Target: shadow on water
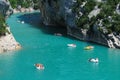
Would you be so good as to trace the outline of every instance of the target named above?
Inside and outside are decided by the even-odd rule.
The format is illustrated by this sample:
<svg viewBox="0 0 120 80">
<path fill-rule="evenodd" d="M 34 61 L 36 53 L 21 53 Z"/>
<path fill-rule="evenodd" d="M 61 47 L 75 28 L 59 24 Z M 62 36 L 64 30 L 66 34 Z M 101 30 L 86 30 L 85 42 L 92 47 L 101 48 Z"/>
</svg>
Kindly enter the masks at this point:
<svg viewBox="0 0 120 80">
<path fill-rule="evenodd" d="M 42 30 L 42 32 L 46 33 L 44 34 L 54 35 L 55 33 L 59 33 L 63 35 L 63 37 L 67 37 L 67 31 L 66 27 L 61 26 L 57 25 L 59 26 L 46 26 L 42 23 L 42 19 L 40 15 L 40 12 L 37 12 L 33 13 L 29 13 L 18 16 L 19 21 L 23 21 L 28 24 L 32 25 L 32 27 L 37 28 L 41 30 Z"/>
<path fill-rule="evenodd" d="M 67 28 L 64 26 L 58 26 L 60 25 L 56 26 L 46 26 L 42 23 L 42 19 L 40 15 L 40 12 L 36 12 L 34 13 L 29 13 L 18 16 L 18 19 L 21 21 L 23 21 L 28 24 L 32 25 L 32 27 L 39 29 L 46 34 L 53 35 L 56 33 L 58 33 L 62 34 L 63 37 L 65 37 L 69 38 L 73 40 L 79 40 L 75 38 L 68 35 L 67 34 Z M 87 42 L 87 44 L 93 44 L 95 43 Z"/>
<path fill-rule="evenodd" d="M 23 21 L 28 24 L 32 25 L 37 28 L 38 28 L 38 27 L 41 23 L 42 22 L 41 19 L 40 12 L 36 12 L 34 13 L 26 13 L 19 16 L 18 17 L 19 21 Z"/>
</svg>

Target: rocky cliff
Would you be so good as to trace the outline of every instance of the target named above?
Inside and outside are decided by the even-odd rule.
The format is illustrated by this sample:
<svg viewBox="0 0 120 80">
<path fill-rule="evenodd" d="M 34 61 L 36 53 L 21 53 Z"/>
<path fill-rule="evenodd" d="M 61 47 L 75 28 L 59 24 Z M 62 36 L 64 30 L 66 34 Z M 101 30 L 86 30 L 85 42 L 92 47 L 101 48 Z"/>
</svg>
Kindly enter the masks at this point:
<svg viewBox="0 0 120 80">
<path fill-rule="evenodd" d="M 8 0 L 0 0 L 0 14 L 2 14 L 7 17 L 8 16 L 13 13 L 13 11 L 10 4 Z"/>
<path fill-rule="evenodd" d="M 120 29 L 120 1 L 118 0 L 40 0 L 40 7 L 41 15 L 43 19 L 43 23 L 46 25 L 56 25 L 60 24 L 66 26 L 67 28 L 68 34 L 81 40 L 88 41 L 90 41 L 104 45 L 105 45 L 111 48 L 120 48 L 120 33 L 119 35 Z"/>
</svg>

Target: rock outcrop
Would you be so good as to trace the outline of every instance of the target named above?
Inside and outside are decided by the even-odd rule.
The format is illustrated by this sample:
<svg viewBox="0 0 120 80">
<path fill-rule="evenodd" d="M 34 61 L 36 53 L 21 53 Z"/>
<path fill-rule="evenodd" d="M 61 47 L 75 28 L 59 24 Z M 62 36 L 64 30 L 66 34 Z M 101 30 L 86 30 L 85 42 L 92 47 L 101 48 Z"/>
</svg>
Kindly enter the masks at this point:
<svg viewBox="0 0 120 80">
<path fill-rule="evenodd" d="M 0 0 L 0 14 L 2 14 L 7 17 L 13 13 L 13 11 L 10 4 L 8 0 Z"/>
<path fill-rule="evenodd" d="M 43 23 L 47 25 L 54 25 L 58 24 L 65 25 L 72 27 L 73 27 L 77 26 L 75 24 L 75 14 L 72 13 L 72 9 L 71 9 L 74 2 L 74 0 L 40 0 L 40 8 L 41 14 L 43 18 Z"/>
<path fill-rule="evenodd" d="M 116 14 L 120 12 L 119 3 L 117 3 L 117 6 L 115 2 L 114 6 L 116 6 L 116 9 L 114 11 L 112 10 L 110 13 L 108 10 L 108 13 L 103 11 L 109 8 L 104 7 L 107 6 L 112 7 L 112 1 L 110 5 L 108 4 L 105 5 L 101 7 L 101 5 L 102 5 L 108 1 L 104 0 L 94 0 L 95 2 L 87 0 L 40 0 L 40 10 L 43 21 L 44 24 L 47 25 L 59 25 L 59 24 L 63 25 L 67 27 L 67 32 L 68 34 L 81 40 L 87 41 L 91 41 L 97 43 L 107 46 L 111 48 L 120 48 L 120 34 L 116 31 L 114 30 L 118 29 L 114 25 L 113 27 L 117 29 L 114 29 L 112 27 L 113 23 L 116 21 L 117 23 L 119 19 L 116 19 L 114 15 L 120 16 L 118 15 L 120 14 Z M 99 5 L 95 3 L 100 3 L 100 5 Z M 112 16 L 111 14 L 112 11 L 113 11 Z M 103 21 L 108 21 L 108 23 L 106 22 Z M 109 9 L 111 9 L 110 7 Z M 110 0 L 109 1 L 110 3 Z M 104 24 L 105 23 L 107 24 Z"/>
</svg>

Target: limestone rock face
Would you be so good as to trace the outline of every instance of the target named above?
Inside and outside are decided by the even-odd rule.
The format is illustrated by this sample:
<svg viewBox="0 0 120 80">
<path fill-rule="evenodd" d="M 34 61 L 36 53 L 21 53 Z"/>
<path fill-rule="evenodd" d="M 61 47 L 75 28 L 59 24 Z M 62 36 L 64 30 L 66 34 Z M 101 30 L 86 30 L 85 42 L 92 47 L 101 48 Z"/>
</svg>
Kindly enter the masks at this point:
<svg viewBox="0 0 120 80">
<path fill-rule="evenodd" d="M 112 19 L 116 16 L 113 15 L 117 15 L 119 8 L 118 10 L 119 2 L 116 6 L 115 4 L 116 8 L 115 11 L 114 9 L 111 17 L 109 14 L 103 13 L 107 6 L 107 4 L 105 8 L 103 5 L 100 9 L 100 5 L 95 4 L 97 3 L 103 4 L 108 1 L 104 0 L 92 0 L 97 2 L 95 3 L 91 3 L 91 1 L 87 0 L 83 1 L 85 2 L 80 2 L 84 0 L 40 0 L 40 10 L 44 25 L 63 25 L 67 27 L 67 32 L 68 34 L 81 40 L 94 42 L 97 43 L 107 46 L 111 48 L 120 48 L 120 34 L 119 34 L 113 29 L 112 33 L 108 28 L 107 30 L 108 22 L 112 28 L 112 22 L 113 24 L 115 20 Z M 104 21 L 108 21 L 107 25 L 105 24 L 104 26 Z M 86 21 L 85 24 L 83 21 Z M 84 23 L 84 25 L 80 25 L 83 24 Z M 101 8 L 103 7 L 104 9 Z M 110 4 L 109 6 L 111 6 Z M 111 9 L 110 7 L 109 9 Z M 86 11 L 87 10 L 89 11 Z"/>
<path fill-rule="evenodd" d="M 72 9 L 71 9 L 74 2 L 74 0 L 40 0 L 40 8 L 41 14 L 43 18 L 43 23 L 47 25 L 54 25 L 58 24 L 72 26 L 70 27 L 75 27 L 76 25 L 75 26 L 75 21 L 74 17 L 75 19 L 75 14 L 72 13 Z"/>
<path fill-rule="evenodd" d="M 10 4 L 8 0 L 0 0 L 0 13 L 7 17 L 8 16 L 13 13 L 13 11 Z"/>
</svg>

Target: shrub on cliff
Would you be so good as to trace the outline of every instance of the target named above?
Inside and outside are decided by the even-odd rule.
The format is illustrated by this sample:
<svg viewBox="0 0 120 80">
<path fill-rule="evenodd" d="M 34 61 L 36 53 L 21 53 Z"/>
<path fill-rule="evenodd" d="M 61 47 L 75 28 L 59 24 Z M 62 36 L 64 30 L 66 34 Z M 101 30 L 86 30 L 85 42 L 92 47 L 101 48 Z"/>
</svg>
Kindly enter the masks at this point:
<svg viewBox="0 0 120 80">
<path fill-rule="evenodd" d="M 98 30 L 103 31 L 105 31 L 101 29 L 106 29 L 108 34 L 113 32 L 120 33 L 120 15 L 116 13 L 116 8 L 120 1 L 120 0 L 107 0 L 104 2 L 96 2 L 96 0 L 77 0 L 77 2 L 73 5 L 72 10 L 72 12 L 76 14 L 77 18 L 76 16 L 76 25 L 80 28 L 84 28 L 89 29 L 93 27 L 95 25 L 97 25 L 97 27 L 98 25 Z M 88 18 L 89 13 L 94 9 L 94 10 L 96 9 L 96 11 L 99 7 L 100 10 L 100 14 L 99 12 L 97 15 L 90 18 Z M 81 5 L 83 5 L 83 1 L 84 2 L 86 1 L 85 5 L 82 8 Z M 101 24 L 102 25 L 99 25 L 100 21 L 102 21 Z M 97 8 L 95 8 L 95 6 L 99 6 Z M 99 28 L 99 27 L 101 27 L 103 28 Z M 89 28 L 88 26 L 89 24 Z"/>
<path fill-rule="evenodd" d="M 21 7 L 26 7 L 24 8 L 32 7 L 36 9 L 40 8 L 39 7 L 38 3 L 39 5 L 39 0 L 9 0 L 11 4 L 11 5 L 13 8 L 17 8 L 18 5 L 21 5 Z"/>
<path fill-rule="evenodd" d="M 0 15 L 0 36 L 7 34 L 5 33 L 9 33 L 10 32 L 6 29 L 6 25 L 4 16 L 1 14 Z"/>
<path fill-rule="evenodd" d="M 15 8 L 19 5 L 21 5 L 21 6 L 26 8 L 29 7 L 32 2 L 30 1 L 32 0 L 9 0 L 11 4 L 12 7 Z"/>
</svg>

